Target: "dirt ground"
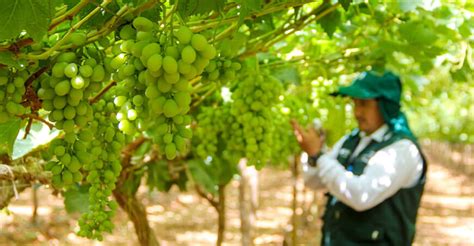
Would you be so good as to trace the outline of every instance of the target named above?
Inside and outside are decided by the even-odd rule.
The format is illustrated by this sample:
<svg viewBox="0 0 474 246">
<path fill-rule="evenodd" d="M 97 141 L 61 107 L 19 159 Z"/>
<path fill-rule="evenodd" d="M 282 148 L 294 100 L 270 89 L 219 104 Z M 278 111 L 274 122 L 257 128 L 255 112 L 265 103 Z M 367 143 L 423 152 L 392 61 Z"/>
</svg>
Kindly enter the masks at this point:
<svg viewBox="0 0 474 246">
<path fill-rule="evenodd" d="M 74 235 L 78 215 L 69 215 L 65 212 L 62 198 L 53 196 L 46 187 L 38 187 L 39 207 L 36 222 L 32 224 L 32 190 L 28 189 L 21 193 L 19 199 L 10 203 L 8 211 L 0 211 L 0 245 L 138 245 L 133 225 L 121 210 L 114 220 L 116 227 L 113 234 L 106 236 L 103 242 L 94 242 Z M 474 188 L 472 175 L 445 167 L 431 156 L 428 181 L 418 219 L 415 245 L 474 245 Z M 217 215 L 214 209 L 194 192 L 179 192 L 174 189 L 169 193 L 149 192 L 142 188 L 139 192 L 139 198 L 146 206 L 150 223 L 162 245 L 214 245 L 216 240 L 217 222 Z M 259 206 L 255 225 L 255 245 L 282 245 L 285 238 L 290 239 L 291 221 L 292 188 L 293 180 L 290 172 L 272 169 L 265 169 L 259 173 Z M 301 182 L 297 182 L 300 191 L 297 212 L 299 214 L 297 240 L 297 245 L 318 245 L 320 224 L 318 210 L 324 202 L 321 195 L 303 189 Z M 224 245 L 240 245 L 238 190 L 238 181 L 233 181 L 227 188 L 227 227 Z"/>
</svg>

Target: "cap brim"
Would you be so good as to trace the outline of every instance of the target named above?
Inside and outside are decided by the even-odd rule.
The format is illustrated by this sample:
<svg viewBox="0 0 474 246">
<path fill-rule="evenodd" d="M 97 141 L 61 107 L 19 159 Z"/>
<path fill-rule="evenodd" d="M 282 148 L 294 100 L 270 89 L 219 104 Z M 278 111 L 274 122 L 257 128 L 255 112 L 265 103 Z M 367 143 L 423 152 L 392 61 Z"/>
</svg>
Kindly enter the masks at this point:
<svg viewBox="0 0 474 246">
<path fill-rule="evenodd" d="M 333 96 L 348 96 L 353 98 L 364 99 L 371 99 L 376 98 L 376 95 L 374 95 L 368 91 L 360 88 L 360 87 L 352 85 L 350 86 L 340 87 L 338 91 L 330 94 Z"/>
</svg>

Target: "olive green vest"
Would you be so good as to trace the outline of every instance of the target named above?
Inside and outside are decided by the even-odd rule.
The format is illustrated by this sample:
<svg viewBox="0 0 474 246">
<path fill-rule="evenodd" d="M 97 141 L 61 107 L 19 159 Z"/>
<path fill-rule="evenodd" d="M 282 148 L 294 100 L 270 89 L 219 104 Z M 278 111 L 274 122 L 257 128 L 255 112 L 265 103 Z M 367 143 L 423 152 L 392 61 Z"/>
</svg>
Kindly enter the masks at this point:
<svg viewBox="0 0 474 246">
<path fill-rule="evenodd" d="M 329 195 L 324 216 L 323 237 L 320 245 L 394 245 L 398 246 L 405 245 L 411 245 L 413 241 L 415 233 L 415 229 L 416 217 L 424 187 L 427 167 L 425 159 L 417 143 L 416 144 L 419 150 L 423 159 L 423 171 L 418 183 L 414 187 L 401 189 L 391 197 L 374 207 L 366 211 L 358 212 Z M 355 130 L 349 136 L 342 146 L 337 159 L 342 164 L 355 175 L 361 175 L 370 158 L 379 150 L 405 137 L 388 131 L 384 137 L 385 140 L 379 143 L 373 140 L 357 157 L 350 157 L 360 140 L 359 131 Z"/>
</svg>

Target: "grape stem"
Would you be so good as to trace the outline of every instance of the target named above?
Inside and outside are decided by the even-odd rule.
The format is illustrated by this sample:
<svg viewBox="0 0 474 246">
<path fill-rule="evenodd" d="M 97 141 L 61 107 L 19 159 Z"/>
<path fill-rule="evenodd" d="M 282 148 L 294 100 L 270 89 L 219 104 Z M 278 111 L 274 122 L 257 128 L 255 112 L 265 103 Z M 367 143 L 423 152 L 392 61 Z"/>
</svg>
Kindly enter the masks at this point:
<svg viewBox="0 0 474 246">
<path fill-rule="evenodd" d="M 200 99 L 194 103 L 192 104 L 191 108 L 195 108 L 196 107 L 217 89 L 217 85 L 216 87 L 214 83 L 214 86 L 210 89 L 203 95 L 199 97 Z"/>
<path fill-rule="evenodd" d="M 88 4 L 90 3 L 90 0 L 82 0 L 77 4 L 73 7 L 73 8 L 66 12 L 64 14 L 53 19 L 50 26 L 48 30 L 50 31 L 52 30 L 61 23 L 67 20 L 72 20 L 73 17 L 82 9 Z"/>
<path fill-rule="evenodd" d="M 98 94 L 89 100 L 89 104 L 91 104 L 91 105 L 95 103 L 109 90 L 114 86 L 118 84 L 117 83 L 116 81 L 112 81 L 104 87 Z"/>
<path fill-rule="evenodd" d="M 73 26 L 72 26 L 66 34 L 52 47 L 46 51 L 41 54 L 37 55 L 31 55 L 31 54 L 26 56 L 27 59 L 38 60 L 45 59 L 49 57 L 53 52 L 57 50 L 68 40 L 70 35 L 83 25 L 86 22 L 101 10 L 113 0 L 103 0 L 102 4 L 93 10 L 87 15 Z M 84 0 L 87 1 L 88 3 L 88 0 Z"/>
<path fill-rule="evenodd" d="M 17 115 L 16 116 L 22 119 L 23 119 L 27 118 L 36 120 L 41 122 L 45 124 L 51 129 L 55 128 L 54 127 L 54 125 L 48 121 L 44 119 L 40 116 L 36 114 L 32 113 L 31 114 L 27 114 Z"/>
</svg>

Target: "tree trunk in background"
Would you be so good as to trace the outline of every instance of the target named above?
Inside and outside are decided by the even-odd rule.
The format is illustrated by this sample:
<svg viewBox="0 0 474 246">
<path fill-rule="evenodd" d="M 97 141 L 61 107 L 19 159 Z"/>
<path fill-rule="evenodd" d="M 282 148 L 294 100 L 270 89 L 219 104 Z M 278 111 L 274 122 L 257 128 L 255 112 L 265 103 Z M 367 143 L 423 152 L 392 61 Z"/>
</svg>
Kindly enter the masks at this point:
<svg viewBox="0 0 474 246">
<path fill-rule="evenodd" d="M 241 225 L 241 233 L 242 239 L 241 241 L 243 246 L 253 245 L 254 232 L 252 226 L 256 220 L 256 211 L 258 207 L 258 173 L 254 166 L 248 167 L 246 159 L 242 159 L 239 163 L 239 167 L 241 175 L 241 178 L 239 186 L 239 205 Z"/>
<path fill-rule="evenodd" d="M 222 245 L 225 235 L 225 224 L 226 220 L 225 199 L 225 185 L 219 185 L 218 192 L 219 196 L 218 209 L 218 231 L 217 244 L 218 246 Z"/>
<path fill-rule="evenodd" d="M 292 241 L 291 245 L 296 246 L 297 244 L 297 236 L 298 224 L 297 220 L 298 216 L 297 214 L 298 198 L 298 178 L 299 174 L 298 170 L 299 162 L 299 155 L 295 155 L 294 158 L 292 167 L 293 185 L 293 191 L 292 212 L 292 230 L 291 235 Z"/>
<path fill-rule="evenodd" d="M 159 244 L 149 224 L 145 207 L 137 199 L 135 194 L 130 195 L 125 191 L 122 180 L 118 180 L 116 189 L 113 192 L 115 198 L 120 206 L 127 214 L 130 220 L 133 222 L 138 240 L 141 246 L 158 246 Z"/>
</svg>

